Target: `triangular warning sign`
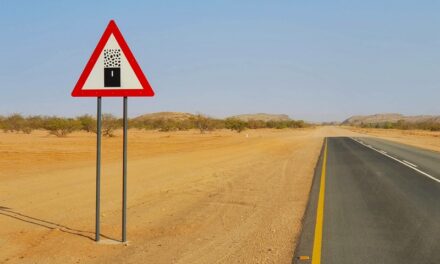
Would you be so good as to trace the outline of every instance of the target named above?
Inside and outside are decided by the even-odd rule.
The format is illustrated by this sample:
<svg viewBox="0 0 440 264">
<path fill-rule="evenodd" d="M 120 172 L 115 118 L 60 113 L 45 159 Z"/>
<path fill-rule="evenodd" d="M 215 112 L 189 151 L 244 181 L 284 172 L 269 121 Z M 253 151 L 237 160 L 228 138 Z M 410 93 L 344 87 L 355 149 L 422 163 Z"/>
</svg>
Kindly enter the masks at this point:
<svg viewBox="0 0 440 264">
<path fill-rule="evenodd" d="M 96 97 L 105 96 L 114 97 L 137 96 L 154 96 L 154 92 L 148 82 L 122 35 L 115 22 L 111 20 L 98 43 L 87 64 L 72 92 L 72 96 L 77 97 Z"/>
</svg>

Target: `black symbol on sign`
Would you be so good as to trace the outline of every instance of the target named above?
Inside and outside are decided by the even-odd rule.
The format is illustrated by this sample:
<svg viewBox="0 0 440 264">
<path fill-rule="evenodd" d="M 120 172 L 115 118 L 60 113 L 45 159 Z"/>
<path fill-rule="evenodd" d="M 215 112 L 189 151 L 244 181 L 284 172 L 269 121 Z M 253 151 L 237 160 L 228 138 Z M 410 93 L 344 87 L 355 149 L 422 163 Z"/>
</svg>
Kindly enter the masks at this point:
<svg viewBox="0 0 440 264">
<path fill-rule="evenodd" d="M 105 49 L 104 52 L 104 87 L 121 87 L 121 50 L 119 49 Z"/>
</svg>

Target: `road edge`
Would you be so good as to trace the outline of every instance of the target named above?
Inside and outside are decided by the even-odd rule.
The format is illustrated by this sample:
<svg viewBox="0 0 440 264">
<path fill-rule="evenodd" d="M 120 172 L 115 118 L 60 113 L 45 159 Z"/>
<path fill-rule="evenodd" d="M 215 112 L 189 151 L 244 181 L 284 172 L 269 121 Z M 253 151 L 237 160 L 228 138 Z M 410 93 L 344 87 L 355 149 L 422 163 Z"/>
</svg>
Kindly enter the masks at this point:
<svg viewBox="0 0 440 264">
<path fill-rule="evenodd" d="M 315 229 L 318 201 L 319 189 L 320 191 L 321 174 L 324 157 L 325 146 L 328 139 L 325 137 L 323 141 L 319 157 L 317 161 L 315 166 L 314 173 L 311 186 L 309 192 L 307 202 L 306 209 L 302 218 L 301 217 L 300 231 L 295 239 L 296 243 L 292 260 L 291 264 L 304 264 L 311 263 L 311 258 L 313 251 L 314 233 Z M 306 230 L 312 232 L 305 232 Z"/>
</svg>

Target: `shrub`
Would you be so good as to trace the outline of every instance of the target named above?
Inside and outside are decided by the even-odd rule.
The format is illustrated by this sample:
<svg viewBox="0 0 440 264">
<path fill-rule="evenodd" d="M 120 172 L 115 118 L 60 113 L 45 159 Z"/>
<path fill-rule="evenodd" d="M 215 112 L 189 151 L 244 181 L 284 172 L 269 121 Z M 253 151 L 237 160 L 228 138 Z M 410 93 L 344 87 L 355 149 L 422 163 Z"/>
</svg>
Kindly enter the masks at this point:
<svg viewBox="0 0 440 264">
<path fill-rule="evenodd" d="M 175 131 L 178 130 L 178 126 L 176 121 L 175 120 L 167 119 L 161 119 L 160 122 L 157 122 L 159 129 L 160 133 L 161 132 Z"/>
<path fill-rule="evenodd" d="M 244 121 L 237 119 L 229 118 L 225 120 L 212 118 L 200 114 L 186 119 L 179 120 L 162 118 L 158 119 L 129 120 L 129 126 L 144 129 L 156 129 L 160 131 L 177 131 L 193 129 L 198 129 L 202 134 L 208 131 L 227 128 L 240 133 L 247 128 L 253 129 L 264 128 L 275 128 L 279 129 L 304 127 L 308 125 L 303 121 L 288 120 L 280 121 L 268 121 L 254 120 Z M 48 130 L 50 134 L 63 137 L 76 130 L 82 130 L 96 133 L 96 119 L 90 115 L 83 115 L 76 118 L 47 117 L 43 116 L 34 116 L 24 117 L 19 114 L 14 114 L 7 117 L 0 116 L 0 129 L 6 132 L 17 132 L 30 133 L 36 129 L 43 129 Z M 102 131 L 104 136 L 114 137 L 114 130 L 122 127 L 121 120 L 110 114 L 103 114 L 102 119 Z M 431 122 L 425 122 L 422 129 L 436 130 L 440 130 L 440 124 Z M 398 127 L 409 126 L 409 124 L 399 123 Z M 361 125 L 371 127 L 371 124 Z M 382 127 L 383 124 L 376 125 Z"/>
<path fill-rule="evenodd" d="M 115 115 L 109 114 L 103 114 L 102 117 L 102 134 L 105 136 L 112 137 L 116 136 L 114 134 L 114 130 L 118 129 L 118 128 L 122 127 L 122 120 L 119 119 L 114 116 Z"/>
<path fill-rule="evenodd" d="M 247 123 L 247 127 L 250 129 L 255 129 L 266 128 L 267 126 L 266 122 L 261 120 L 255 120 L 251 119 L 253 120 L 248 120 Z"/>
<path fill-rule="evenodd" d="M 195 125 L 195 127 L 199 129 L 200 133 L 204 133 L 207 131 L 211 131 L 215 129 L 215 125 L 216 125 L 214 120 L 205 116 L 199 114 L 192 119 Z"/>
<path fill-rule="evenodd" d="M 77 117 L 77 118 L 81 125 L 81 130 L 83 130 L 87 132 L 96 132 L 96 119 L 90 115 L 86 115 L 88 114 Z"/>
<path fill-rule="evenodd" d="M 49 131 L 49 133 L 58 137 L 64 137 L 76 130 L 78 130 L 81 128 L 81 124 L 78 120 L 70 118 L 51 117 L 46 120 L 45 125 L 45 129 Z"/>
<path fill-rule="evenodd" d="M 33 130 L 38 129 L 44 129 L 46 120 L 47 118 L 40 116 L 29 116 L 31 117 L 27 117 L 26 120 L 27 126 Z"/>
<path fill-rule="evenodd" d="M 236 131 L 239 133 L 246 129 L 247 123 L 244 121 L 237 119 L 233 118 L 229 118 L 225 120 L 225 126 L 226 128 L 231 130 Z"/>
<path fill-rule="evenodd" d="M 28 126 L 24 126 L 26 127 L 22 127 L 21 131 L 26 134 L 31 134 L 33 130 L 34 129 Z"/>
<path fill-rule="evenodd" d="M 5 119 L 3 122 L 3 130 L 6 132 L 17 132 L 21 131 L 25 124 L 25 120 L 23 116 L 19 114 L 13 114 L 9 116 L 5 118 Z"/>
<path fill-rule="evenodd" d="M 408 122 L 404 120 L 397 120 L 399 121 L 393 123 L 388 121 L 384 122 L 372 123 L 366 123 L 368 124 L 361 123 L 359 126 L 363 128 L 372 128 L 393 129 L 398 129 L 402 130 L 417 129 L 435 131 L 440 131 L 440 124 L 438 121 L 432 120 L 420 122 Z"/>
</svg>

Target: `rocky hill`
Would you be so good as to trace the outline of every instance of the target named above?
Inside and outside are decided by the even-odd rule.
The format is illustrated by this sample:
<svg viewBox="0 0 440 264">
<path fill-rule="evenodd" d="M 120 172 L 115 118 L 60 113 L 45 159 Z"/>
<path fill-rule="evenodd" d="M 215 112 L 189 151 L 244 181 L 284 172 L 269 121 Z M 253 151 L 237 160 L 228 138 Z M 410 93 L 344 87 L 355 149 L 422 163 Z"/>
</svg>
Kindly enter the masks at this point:
<svg viewBox="0 0 440 264">
<path fill-rule="evenodd" d="M 134 121 L 151 120 L 164 119 L 180 121 L 189 119 L 189 118 L 197 116 L 194 114 L 182 112 L 157 112 L 155 113 L 150 113 L 146 114 L 133 118 Z M 228 117 L 238 119 L 243 121 L 254 120 L 259 120 L 267 122 L 268 121 L 287 121 L 291 120 L 288 115 L 282 114 L 276 114 L 259 113 L 255 114 L 245 114 L 232 116 Z"/>
<path fill-rule="evenodd" d="M 372 124 L 379 124 L 388 122 L 392 123 L 396 123 L 400 120 L 410 123 L 416 123 L 429 122 L 440 123 L 440 116 L 425 115 L 411 116 L 405 116 L 401 114 L 395 113 L 382 113 L 384 114 L 379 114 L 359 116 L 353 116 L 349 118 L 342 122 L 342 125 L 349 125 Z"/>
<path fill-rule="evenodd" d="M 154 113 L 150 113 L 139 116 L 133 119 L 133 120 L 137 121 L 148 120 L 167 119 L 171 120 L 175 120 L 179 121 L 188 119 L 196 115 L 194 115 L 190 113 L 178 112 L 158 112 Z"/>
<path fill-rule="evenodd" d="M 272 114 L 262 113 L 258 113 L 256 114 L 245 114 L 232 116 L 229 118 L 233 118 L 238 119 L 244 121 L 255 120 L 259 120 L 267 122 L 268 121 L 286 121 L 290 120 L 289 116 L 284 114 Z"/>
</svg>

